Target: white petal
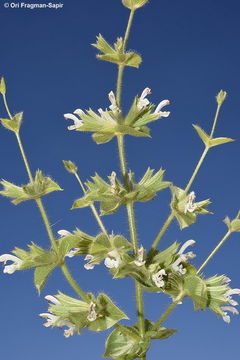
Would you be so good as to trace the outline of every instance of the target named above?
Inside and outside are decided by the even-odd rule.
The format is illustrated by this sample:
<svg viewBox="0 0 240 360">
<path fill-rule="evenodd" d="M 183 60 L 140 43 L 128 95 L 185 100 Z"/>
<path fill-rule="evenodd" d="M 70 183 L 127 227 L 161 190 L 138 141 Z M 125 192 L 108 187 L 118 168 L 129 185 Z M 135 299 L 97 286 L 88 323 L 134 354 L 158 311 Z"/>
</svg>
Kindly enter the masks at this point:
<svg viewBox="0 0 240 360">
<path fill-rule="evenodd" d="M 140 99 L 144 99 L 147 95 L 151 94 L 151 89 L 147 87 L 142 91 L 141 97 L 140 95 Z"/>
<path fill-rule="evenodd" d="M 59 230 L 57 233 L 62 237 L 72 235 L 71 232 L 70 232 L 66 230 Z"/>
<path fill-rule="evenodd" d="M 0 262 L 2 262 L 6 263 L 8 260 L 11 261 L 18 263 L 20 261 L 21 261 L 19 258 L 13 255 L 9 254 L 4 254 L 0 256 Z"/>
<path fill-rule="evenodd" d="M 161 113 L 161 109 L 165 106 L 170 104 L 170 101 L 168 100 L 164 100 L 160 102 L 154 112 L 155 113 Z M 166 111 L 165 113 L 167 113 Z M 163 114 L 162 116 L 164 116 Z"/>
<path fill-rule="evenodd" d="M 187 247 L 188 248 L 189 246 L 193 246 L 196 242 L 196 241 L 191 239 L 191 240 L 186 241 L 181 247 L 179 251 L 178 250 L 178 254 L 183 254 Z"/>
<path fill-rule="evenodd" d="M 81 117 L 82 114 L 84 114 L 84 111 L 80 109 L 76 109 L 73 113 Z"/>
<path fill-rule="evenodd" d="M 49 295 L 45 296 L 45 298 L 46 300 L 51 302 L 55 305 L 61 305 L 60 301 L 53 296 L 52 295 Z"/>
<path fill-rule="evenodd" d="M 67 119 L 73 120 L 75 122 L 80 121 L 78 117 L 70 113 L 66 113 L 68 114 L 64 114 L 64 118 Z"/>
</svg>

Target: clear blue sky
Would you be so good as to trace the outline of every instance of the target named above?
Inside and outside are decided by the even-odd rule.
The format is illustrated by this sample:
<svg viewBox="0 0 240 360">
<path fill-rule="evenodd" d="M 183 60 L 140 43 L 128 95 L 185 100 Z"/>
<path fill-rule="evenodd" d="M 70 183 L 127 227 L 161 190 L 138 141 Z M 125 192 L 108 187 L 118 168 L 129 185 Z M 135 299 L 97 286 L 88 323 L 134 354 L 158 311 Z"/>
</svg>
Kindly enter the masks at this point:
<svg viewBox="0 0 240 360">
<path fill-rule="evenodd" d="M 129 168 L 140 178 L 148 167 L 166 169 L 166 179 L 181 187 L 185 186 L 203 149 L 202 145 L 191 124 L 196 123 L 209 132 L 216 107 L 215 96 L 221 88 L 229 93 L 220 115 L 215 135 L 232 137 L 238 141 L 211 150 L 192 188 L 200 200 L 211 197 L 213 215 L 199 217 L 198 223 L 181 232 L 173 222 L 162 243 L 162 249 L 176 240 L 183 242 L 191 238 L 197 241 L 195 251 L 199 255 L 192 262 L 198 267 L 225 233 L 226 228 L 222 221 L 226 215 L 234 217 L 240 207 L 239 178 L 240 172 L 239 153 L 240 115 L 239 104 L 240 96 L 239 67 L 240 3 L 236 0 L 196 0 L 168 1 L 150 0 L 148 5 L 136 13 L 128 48 L 136 50 L 144 58 L 140 69 L 127 69 L 124 75 L 123 102 L 126 110 L 134 96 L 147 86 L 152 89 L 151 101 L 157 103 L 165 98 L 171 101 L 171 115 L 152 125 L 152 139 L 128 138 L 126 144 Z M 9 104 L 12 112 L 24 111 L 24 121 L 21 133 L 32 169 L 41 169 L 56 180 L 65 191 L 49 195 L 44 199 L 54 232 L 63 229 L 73 230 L 76 226 L 94 236 L 100 230 L 88 209 L 70 211 L 71 203 L 81 195 L 78 185 L 62 166 L 61 159 L 76 161 L 83 182 L 97 171 L 105 178 L 113 170 L 120 172 L 115 139 L 104 146 L 93 143 L 89 134 L 68 131 L 63 114 L 79 108 L 106 108 L 109 104 L 107 95 L 110 90 L 115 90 L 116 66 L 95 60 L 96 50 L 90 46 L 100 32 L 110 43 L 124 33 L 129 11 L 123 7 L 120 0 L 84 1 L 65 0 L 63 9 L 36 9 L 4 8 L 2 0 L 0 7 L 1 38 L 0 75 L 6 76 Z M 60 291 L 75 296 L 58 269 L 52 275 L 40 298 L 32 284 L 33 271 L 29 270 L 8 275 L 0 273 L 1 290 L 1 354 L 2 358 L 26 360 L 81 358 L 97 360 L 104 351 L 104 341 L 108 332 L 98 334 L 83 331 L 83 335 L 65 339 L 60 329 L 45 329 L 38 314 L 47 311 L 47 303 L 42 296 Z M 165 325 L 180 330 L 171 339 L 160 342 L 155 340 L 149 354 L 149 360 L 162 358 L 184 360 L 216 359 L 222 360 L 239 354 L 240 317 L 235 317 L 229 325 L 209 311 L 194 312 L 191 300 L 185 300 L 167 320 Z M 7 198 L 0 198 L 1 224 L 0 253 L 8 253 L 16 246 L 24 248 L 32 241 L 43 247 L 48 247 L 48 238 L 34 203 L 27 202 L 14 207 Z M 119 307 L 135 318 L 134 290 L 132 279 L 113 280 L 103 266 L 88 272 L 84 270 L 82 259 L 76 258 L 68 261 L 75 277 L 86 291 L 104 291 L 113 298 Z M 170 195 L 169 190 L 165 190 L 149 203 L 136 205 L 139 242 L 148 248 L 168 215 Z M 20 184 L 27 183 L 27 177 L 13 134 L 2 128 L 0 132 L 0 148 L 1 178 Z M 240 288 L 239 254 L 240 250 L 239 234 L 235 233 L 205 270 L 206 275 L 225 274 L 232 279 L 231 287 Z M 147 318 L 156 320 L 169 302 L 162 294 L 145 294 Z M 123 208 L 118 214 L 104 218 L 108 229 L 128 236 L 126 215 Z M 3 104 L 0 102 L 0 117 L 6 116 Z"/>
</svg>

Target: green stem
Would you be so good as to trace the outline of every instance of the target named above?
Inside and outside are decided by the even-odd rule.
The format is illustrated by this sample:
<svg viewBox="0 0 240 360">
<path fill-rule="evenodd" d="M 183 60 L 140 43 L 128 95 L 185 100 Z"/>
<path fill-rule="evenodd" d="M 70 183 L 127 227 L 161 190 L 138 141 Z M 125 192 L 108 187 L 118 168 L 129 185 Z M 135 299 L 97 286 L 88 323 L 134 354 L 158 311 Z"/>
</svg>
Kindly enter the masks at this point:
<svg viewBox="0 0 240 360">
<path fill-rule="evenodd" d="M 134 206 L 132 202 L 130 202 L 126 205 L 128 217 L 129 223 L 129 228 L 130 236 L 132 241 L 133 247 L 135 254 L 137 254 L 138 248 L 138 244 L 136 226 L 135 221 L 134 210 Z"/>
<path fill-rule="evenodd" d="M 23 147 L 19 133 L 15 133 L 17 140 L 20 150 L 22 156 L 26 169 L 28 176 L 31 182 L 33 182 L 33 178 L 30 168 L 25 152 Z"/>
<path fill-rule="evenodd" d="M 162 227 L 154 241 L 150 250 L 150 253 L 152 253 L 156 248 L 165 232 L 171 223 L 174 217 L 174 212 L 172 211 Z"/>
<path fill-rule="evenodd" d="M 65 263 L 64 262 L 61 266 L 62 271 L 66 278 L 68 282 L 76 292 L 82 299 L 88 303 L 90 303 L 90 299 L 88 297 L 85 293 L 79 286 L 75 281 L 72 276 L 67 267 Z"/>
<path fill-rule="evenodd" d="M 123 44 L 123 53 L 126 49 L 126 47 L 130 32 L 131 27 L 132 25 L 134 13 L 135 13 L 135 9 L 132 9 L 129 16 L 127 27 L 125 33 Z"/>
<path fill-rule="evenodd" d="M 178 296 L 175 301 L 171 303 L 171 304 L 161 316 L 157 322 L 155 324 L 153 328 L 153 330 L 157 330 L 162 323 L 163 323 L 170 314 L 176 307 L 181 300 L 185 296 L 182 294 Z"/>
<path fill-rule="evenodd" d="M 185 189 L 184 188 L 184 192 L 182 196 L 184 197 L 187 193 L 192 185 L 193 181 L 194 181 L 197 174 L 207 154 L 209 149 L 209 147 L 205 147 L 204 151 L 203 152 L 195 169 Z"/>
<path fill-rule="evenodd" d="M 117 84 L 116 93 L 116 101 L 118 105 L 119 109 L 121 106 L 121 94 L 122 84 L 123 74 L 125 66 L 123 65 L 119 65 L 118 68 Z"/>
<path fill-rule="evenodd" d="M 217 109 L 216 111 L 214 120 L 212 128 L 210 135 L 210 138 L 211 140 L 214 134 L 215 129 L 217 122 L 219 114 L 219 113 L 222 103 L 220 104 L 218 104 Z"/>
<path fill-rule="evenodd" d="M 100 228 L 101 228 L 102 232 L 107 235 L 107 231 L 97 211 L 95 206 L 93 205 L 95 204 L 91 204 L 90 207 L 92 211 L 92 212 L 96 219 Z M 86 194 L 86 190 L 78 174 L 76 173 L 74 174 L 81 187 L 84 194 Z"/>
<path fill-rule="evenodd" d="M 197 272 L 197 275 L 207 264 L 220 248 L 228 238 L 231 234 L 231 232 L 229 229 L 228 231 L 222 239 L 214 249 L 203 263 L 199 268 Z"/>
<path fill-rule="evenodd" d="M 119 158 L 120 162 L 120 166 L 122 174 L 125 187 L 128 188 L 128 183 L 127 168 L 125 152 L 124 143 L 124 135 L 119 135 L 117 136 L 118 148 Z"/>
</svg>

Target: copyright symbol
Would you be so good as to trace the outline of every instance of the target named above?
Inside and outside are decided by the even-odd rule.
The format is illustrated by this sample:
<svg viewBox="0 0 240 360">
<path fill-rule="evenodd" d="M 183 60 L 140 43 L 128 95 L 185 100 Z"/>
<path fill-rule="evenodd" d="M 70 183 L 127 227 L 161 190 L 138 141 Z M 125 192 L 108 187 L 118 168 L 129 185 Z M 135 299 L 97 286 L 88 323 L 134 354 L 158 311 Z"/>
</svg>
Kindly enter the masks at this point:
<svg viewBox="0 0 240 360">
<path fill-rule="evenodd" d="M 9 7 L 9 3 L 4 3 L 4 7 L 7 8 Z"/>
</svg>

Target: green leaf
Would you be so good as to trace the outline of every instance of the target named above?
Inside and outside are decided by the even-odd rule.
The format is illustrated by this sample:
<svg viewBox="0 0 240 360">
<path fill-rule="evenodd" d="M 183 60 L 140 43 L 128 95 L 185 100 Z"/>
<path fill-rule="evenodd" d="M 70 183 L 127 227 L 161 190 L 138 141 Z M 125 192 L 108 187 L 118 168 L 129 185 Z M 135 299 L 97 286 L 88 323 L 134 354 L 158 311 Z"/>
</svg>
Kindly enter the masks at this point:
<svg viewBox="0 0 240 360">
<path fill-rule="evenodd" d="M 197 132 L 199 136 L 205 145 L 205 146 L 209 146 L 209 144 L 210 138 L 208 134 L 207 136 L 207 133 L 200 127 L 196 125 L 192 124 L 192 125 Z"/>
<path fill-rule="evenodd" d="M 134 359 L 137 357 L 141 357 L 145 354 L 148 349 L 150 345 L 150 341 L 148 340 L 139 341 L 135 339 L 131 336 L 124 333 L 117 329 L 115 329 L 108 337 L 105 344 L 106 350 L 103 356 L 105 358 L 111 358 L 119 360 L 121 359 L 128 360 Z M 132 327 L 126 327 L 130 330 L 136 332 L 136 329 Z"/>
<path fill-rule="evenodd" d="M 118 308 L 106 294 L 102 293 L 98 295 L 96 302 L 97 307 L 98 311 L 98 316 L 96 320 L 91 322 L 89 322 L 88 326 L 89 330 L 94 331 L 102 331 L 108 329 L 113 326 L 118 322 L 123 319 L 128 319 L 127 315 Z"/>
<path fill-rule="evenodd" d="M 20 203 L 28 200 L 37 199 L 51 192 L 56 191 L 62 190 L 57 183 L 52 180 L 51 178 L 47 177 L 43 177 L 42 173 L 39 169 L 36 173 L 34 181 L 26 185 L 20 186 L 15 185 L 3 179 L 0 183 L 4 188 L 0 193 L 1 195 L 12 198 L 12 202 L 16 205 Z"/>
<path fill-rule="evenodd" d="M 97 143 L 95 144 L 101 144 L 106 143 L 110 141 L 111 141 L 114 136 L 113 134 L 99 133 L 94 133 L 92 136 L 93 140 Z"/>
<path fill-rule="evenodd" d="M 141 56 L 134 52 L 128 52 L 123 54 L 119 53 L 113 54 L 104 54 L 102 55 L 98 54 L 97 57 L 98 59 L 106 61 L 120 65 L 128 66 L 138 68 L 142 61 Z"/>
<path fill-rule="evenodd" d="M 227 217 L 223 220 L 226 225 L 227 225 L 228 229 L 232 232 L 240 232 L 240 211 L 239 211 L 235 219 L 231 220 Z"/>
<path fill-rule="evenodd" d="M 56 265 L 46 265 L 44 266 L 40 266 L 35 269 L 34 274 L 34 284 L 38 291 L 39 296 L 49 276 L 54 269 Z"/>
<path fill-rule="evenodd" d="M 4 77 L 2 77 L 0 81 L 0 93 L 3 95 L 7 94 L 6 93 L 6 86 Z"/>
<path fill-rule="evenodd" d="M 6 119 L 0 118 L 0 122 L 1 121 L 3 126 L 9 130 L 14 131 L 12 132 L 18 133 L 20 129 L 22 121 L 23 116 L 23 112 L 20 112 L 13 116 L 12 119 Z"/>
<path fill-rule="evenodd" d="M 205 283 L 200 277 L 192 275 L 191 275 L 184 277 L 184 288 L 186 292 L 187 296 L 191 297 L 194 303 L 194 309 L 197 310 L 201 309 L 202 310 L 207 306 L 208 302 L 208 300 L 207 287 Z"/>
<path fill-rule="evenodd" d="M 157 329 L 155 331 L 154 327 L 155 323 L 151 321 L 147 320 L 145 320 L 145 325 L 146 337 L 148 337 L 152 339 L 158 339 L 163 340 L 168 338 L 176 333 L 178 331 L 175 329 L 169 329 L 161 326 Z"/>
<path fill-rule="evenodd" d="M 217 137 L 219 138 L 211 139 L 209 143 L 210 147 L 212 147 L 226 143 L 230 142 L 235 141 L 234 139 L 223 137 Z"/>
<path fill-rule="evenodd" d="M 100 33 L 98 37 L 97 35 L 97 40 L 96 44 L 92 44 L 92 46 L 96 47 L 97 49 L 101 51 L 101 52 L 106 54 L 107 53 L 112 54 L 110 53 L 114 54 L 115 52 L 115 51 L 108 43 L 103 37 Z"/>
</svg>

